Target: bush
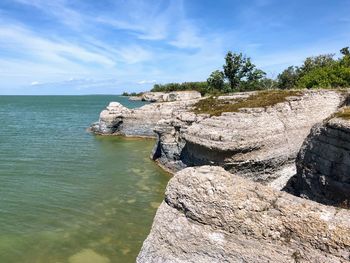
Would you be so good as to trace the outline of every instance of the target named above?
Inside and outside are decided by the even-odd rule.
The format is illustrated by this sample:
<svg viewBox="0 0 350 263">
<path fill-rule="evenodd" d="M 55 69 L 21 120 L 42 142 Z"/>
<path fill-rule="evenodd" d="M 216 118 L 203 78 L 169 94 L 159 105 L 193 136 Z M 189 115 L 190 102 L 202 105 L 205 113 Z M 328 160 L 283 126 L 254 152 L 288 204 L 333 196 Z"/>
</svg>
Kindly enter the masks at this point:
<svg viewBox="0 0 350 263">
<path fill-rule="evenodd" d="M 333 88 L 350 87 L 350 55 L 349 48 L 347 47 L 340 51 L 343 56 L 339 60 L 334 59 L 334 54 L 321 55 L 314 57 L 310 57 L 306 59 L 301 67 L 289 67 L 278 76 L 278 87 L 282 89 L 301 88 L 305 88 L 309 89 L 316 88 Z"/>
</svg>

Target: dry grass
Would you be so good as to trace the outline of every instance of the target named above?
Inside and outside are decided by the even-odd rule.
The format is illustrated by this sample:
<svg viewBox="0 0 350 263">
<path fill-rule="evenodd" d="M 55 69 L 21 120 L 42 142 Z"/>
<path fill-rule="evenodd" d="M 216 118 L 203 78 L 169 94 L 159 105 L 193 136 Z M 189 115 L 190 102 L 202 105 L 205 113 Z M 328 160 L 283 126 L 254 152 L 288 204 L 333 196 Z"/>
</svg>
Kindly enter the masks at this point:
<svg viewBox="0 0 350 263">
<path fill-rule="evenodd" d="M 341 118 L 346 120 L 350 120 L 350 107 L 345 107 L 341 109 L 341 110 L 334 114 L 335 117 Z"/>
<path fill-rule="evenodd" d="M 226 100 L 220 100 L 214 97 L 209 97 L 205 99 L 201 100 L 194 105 L 193 111 L 198 114 L 209 114 L 212 116 L 218 116 L 225 112 L 238 112 L 242 108 L 265 108 L 276 104 L 285 101 L 287 97 L 294 96 L 300 96 L 303 94 L 301 91 L 293 90 L 272 90 L 268 91 L 264 91 L 258 92 L 244 99 Z"/>
</svg>

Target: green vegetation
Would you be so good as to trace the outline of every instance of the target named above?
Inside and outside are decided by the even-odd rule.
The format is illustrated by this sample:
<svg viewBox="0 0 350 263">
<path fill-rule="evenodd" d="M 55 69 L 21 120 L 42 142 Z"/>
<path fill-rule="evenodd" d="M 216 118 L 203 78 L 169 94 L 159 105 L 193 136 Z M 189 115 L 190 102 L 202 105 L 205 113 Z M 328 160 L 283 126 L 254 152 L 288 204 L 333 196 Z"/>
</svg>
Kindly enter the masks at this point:
<svg viewBox="0 0 350 263">
<path fill-rule="evenodd" d="M 206 82 L 189 82 L 179 83 L 155 84 L 151 91 L 156 92 L 156 91 L 167 92 L 176 91 L 195 90 L 199 91 L 202 95 L 209 94 L 222 94 L 237 91 L 258 90 L 276 87 L 276 82 L 271 79 L 265 78 L 265 73 L 254 65 L 249 57 L 245 57 L 242 53 L 236 54 L 237 53 L 228 52 L 225 58 L 225 63 L 223 66 L 223 71 L 216 70 L 211 73 Z"/>
<path fill-rule="evenodd" d="M 259 80 L 263 78 L 267 74 L 260 69 L 256 69 L 256 65 L 252 64 L 251 59 L 246 57 L 241 53 L 237 54 L 230 52 L 228 52 L 225 58 L 225 65 L 223 65 L 224 72 L 223 73 L 228 82 L 230 86 L 229 92 L 243 90 L 253 90 L 259 88 Z"/>
<path fill-rule="evenodd" d="M 341 109 L 341 110 L 334 114 L 335 117 L 341 118 L 346 120 L 350 120 L 350 107 L 345 107 Z"/>
<path fill-rule="evenodd" d="M 242 108 L 265 108 L 276 104 L 285 101 L 287 97 L 294 96 L 301 96 L 302 92 L 298 90 L 271 90 L 269 91 L 261 91 L 253 94 L 246 98 L 240 99 L 234 99 L 230 100 L 224 99 L 219 99 L 212 96 L 205 99 L 201 100 L 194 105 L 193 111 L 198 114 L 209 114 L 212 116 L 218 116 L 225 112 L 238 112 Z"/>
<path fill-rule="evenodd" d="M 338 59 L 334 58 L 335 54 L 320 55 L 315 57 L 310 57 L 305 60 L 302 66 L 298 67 L 290 66 L 278 76 L 278 88 L 284 89 L 295 88 L 305 88 L 309 89 L 316 88 L 335 88 L 350 87 L 350 52 L 348 46 L 340 50 L 342 56 Z"/>
<path fill-rule="evenodd" d="M 211 73 L 211 74 L 207 80 L 208 86 L 211 91 L 216 90 L 224 90 L 225 88 L 224 76 L 223 72 L 219 71 L 220 70 L 215 70 L 215 71 Z"/>
<path fill-rule="evenodd" d="M 123 91 L 122 96 L 141 96 L 142 94 L 142 92 L 140 93 L 133 92 L 129 93 L 128 92 L 124 92 Z"/>
<path fill-rule="evenodd" d="M 306 58 L 304 62 L 301 66 L 290 66 L 278 75 L 277 79 L 267 78 L 265 72 L 259 69 L 252 63 L 250 58 L 245 56 L 241 53 L 236 53 L 228 52 L 225 57 L 225 63 L 222 71 L 216 70 L 211 73 L 206 82 L 190 82 L 162 84 L 155 84 L 151 91 L 158 91 L 167 92 L 174 91 L 197 90 L 203 95 L 223 94 L 240 91 L 267 90 L 276 89 L 286 90 L 291 89 L 337 88 L 336 89 L 350 87 L 350 52 L 348 46 L 340 50 L 341 57 L 336 59 L 334 54 L 328 54 L 311 57 Z"/>
<path fill-rule="evenodd" d="M 199 92 L 203 95 L 207 93 L 208 89 L 208 85 L 207 82 L 186 82 L 182 83 L 177 83 L 159 84 L 155 84 L 154 87 L 150 90 L 153 92 L 163 92 L 182 91 L 195 90 Z"/>
</svg>

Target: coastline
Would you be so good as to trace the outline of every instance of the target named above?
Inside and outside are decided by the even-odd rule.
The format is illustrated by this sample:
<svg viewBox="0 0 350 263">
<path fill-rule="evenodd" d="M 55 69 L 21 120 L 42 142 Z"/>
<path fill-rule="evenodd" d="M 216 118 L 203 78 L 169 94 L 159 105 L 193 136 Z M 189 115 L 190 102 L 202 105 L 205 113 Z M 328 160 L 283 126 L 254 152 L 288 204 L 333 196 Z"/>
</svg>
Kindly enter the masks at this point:
<svg viewBox="0 0 350 263">
<path fill-rule="evenodd" d="M 145 113 L 141 113 L 142 107 L 133 111 L 127 111 L 118 105 L 118 109 L 109 111 L 107 119 L 103 118 L 107 113 L 101 114 L 102 127 L 111 127 L 114 131 L 114 135 L 130 138 L 149 138 L 156 139 L 156 143 L 150 157 L 160 168 L 169 173 L 172 178 L 169 183 L 177 180 L 178 174 L 186 174 L 189 169 L 200 170 L 203 165 L 220 166 L 234 175 L 245 178 L 258 185 L 273 185 L 278 190 L 283 189 L 293 194 L 291 190 L 286 188 L 293 187 L 294 173 L 295 168 L 291 169 L 303 142 L 309 133 L 312 126 L 327 119 L 347 102 L 347 93 L 342 93 L 326 90 L 319 90 L 304 93 L 298 97 L 294 96 L 264 109 L 243 109 L 236 113 L 225 113 L 220 116 L 209 116 L 193 115 L 192 110 L 193 101 L 189 104 L 185 103 L 180 111 L 168 102 L 154 103 L 149 106 Z M 173 258 L 174 262 L 177 262 L 171 252 L 163 254 L 152 255 L 154 249 L 166 249 L 166 246 L 159 243 L 157 233 L 168 232 L 175 237 L 171 226 L 160 226 L 159 220 L 167 220 L 168 212 L 164 213 L 164 203 L 158 210 L 155 221 L 152 227 L 149 238 L 145 241 L 137 262 L 152 262 Z M 135 116 L 146 116 L 154 111 L 158 113 L 160 107 L 173 108 L 165 115 L 158 115 L 158 120 L 153 120 L 151 127 L 156 136 L 141 136 L 124 132 L 124 128 L 127 131 L 139 130 L 137 125 L 143 125 L 142 120 L 135 122 Z M 248 138 L 264 138 L 263 142 L 273 145 L 265 149 L 257 145 L 257 141 Z M 231 160 L 227 164 L 226 158 L 236 158 L 237 155 L 243 163 L 236 163 Z M 274 128 L 270 126 L 266 134 L 266 123 L 282 123 Z M 315 260 L 324 259 L 322 254 L 315 250 Z M 248 118 L 252 120 L 252 126 L 241 127 Z M 303 249 L 308 246 L 302 240 L 296 249 Z M 234 133 L 235 137 L 226 140 L 224 135 Z M 229 130 L 223 128 L 228 126 L 223 123 L 235 123 Z M 172 190 L 166 189 L 166 195 L 172 195 Z M 237 255 L 244 257 L 243 249 Z M 224 201 L 225 197 L 219 197 L 218 202 Z M 189 191 L 196 191 L 195 185 Z M 212 127 L 217 127 L 216 131 L 211 131 Z M 277 249 L 275 259 L 279 258 Z M 267 246 L 264 242 L 259 246 Z M 220 136 L 220 129 L 224 132 Z M 287 176 L 286 171 L 292 173 Z M 131 128 L 125 126 L 131 124 Z M 165 197 L 166 203 L 169 197 Z M 263 229 L 269 226 L 263 225 Z M 212 172 L 214 177 L 216 172 Z M 240 138 L 240 141 L 234 138 Z M 243 137 L 247 135 L 251 137 Z"/>
</svg>

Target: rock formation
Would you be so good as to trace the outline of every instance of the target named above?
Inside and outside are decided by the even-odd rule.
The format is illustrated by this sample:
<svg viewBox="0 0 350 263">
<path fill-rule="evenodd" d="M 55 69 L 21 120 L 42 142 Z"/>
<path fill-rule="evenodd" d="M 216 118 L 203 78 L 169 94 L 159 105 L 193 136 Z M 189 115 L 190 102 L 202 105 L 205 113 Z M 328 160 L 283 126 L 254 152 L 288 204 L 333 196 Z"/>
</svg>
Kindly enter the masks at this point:
<svg viewBox="0 0 350 263">
<path fill-rule="evenodd" d="M 290 97 L 284 102 L 265 108 L 242 109 L 238 112 L 224 113 L 220 116 L 198 115 L 186 112 L 160 121 L 154 129 L 158 136 L 158 141 L 151 157 L 156 160 L 163 166 L 174 172 L 188 166 L 215 165 L 223 167 L 229 171 L 262 183 L 271 183 L 280 189 L 291 175 L 295 173 L 294 161 L 302 143 L 314 124 L 321 121 L 336 111 L 344 99 L 343 94 L 333 91 L 307 91 L 301 96 Z M 246 96 L 246 94 L 239 94 L 235 96 Z"/>
<path fill-rule="evenodd" d="M 172 92 L 147 92 L 140 94 L 142 95 L 135 96 L 131 96 L 130 95 L 129 100 L 134 101 L 139 101 L 158 102 L 170 102 L 177 101 L 192 100 L 201 98 L 201 94 L 199 92 L 195 91 L 174 91 Z"/>
<path fill-rule="evenodd" d="M 197 91 L 175 91 L 171 92 L 146 92 L 141 95 L 141 100 L 145 101 L 154 102 L 168 102 L 179 101 L 192 100 L 201 98 L 201 94 Z"/>
<path fill-rule="evenodd" d="M 158 121 L 162 119 L 170 119 L 185 111 L 198 100 L 185 100 L 183 101 L 178 101 L 162 103 L 154 103 L 142 106 L 142 107 L 134 109 L 129 109 L 117 102 L 111 102 L 106 109 L 102 111 L 98 122 L 93 124 L 90 128 L 94 133 L 104 135 L 117 135 L 132 136 L 151 137 L 155 137 L 154 129 Z"/>
<path fill-rule="evenodd" d="M 279 262 L 350 262 L 350 211 L 323 205 L 284 193 L 229 173 L 219 167 L 204 166 L 195 168 L 187 168 L 177 173 L 170 181 L 166 190 L 165 199 L 158 210 L 153 224 L 151 232 L 145 241 L 137 259 L 137 263 L 164 263 L 189 262 L 202 263 L 211 262 Z"/>
<path fill-rule="evenodd" d="M 315 125 L 306 139 L 297 157 L 297 175 L 293 186 L 294 194 L 327 204 L 350 207 L 350 120 L 334 117 L 322 123 Z"/>
</svg>

